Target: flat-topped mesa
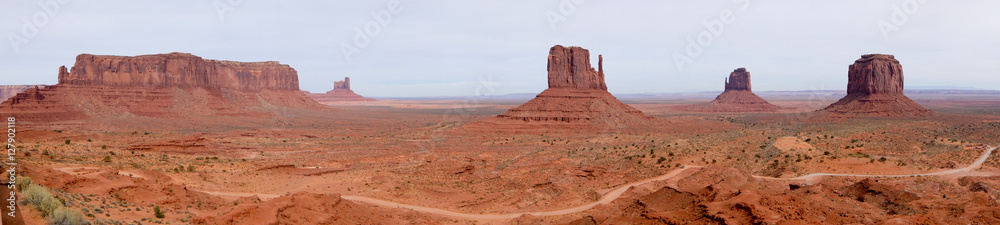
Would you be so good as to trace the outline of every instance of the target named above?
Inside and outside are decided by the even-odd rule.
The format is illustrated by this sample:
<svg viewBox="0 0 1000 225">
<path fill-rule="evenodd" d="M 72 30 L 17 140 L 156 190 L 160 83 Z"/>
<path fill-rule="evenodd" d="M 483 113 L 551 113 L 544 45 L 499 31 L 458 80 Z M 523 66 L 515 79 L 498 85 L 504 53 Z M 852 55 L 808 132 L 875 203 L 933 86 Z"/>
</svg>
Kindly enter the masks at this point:
<svg viewBox="0 0 1000 225">
<path fill-rule="evenodd" d="M 875 116 L 882 117 L 905 116 L 920 116 L 932 112 L 903 95 L 904 82 L 903 73 L 900 63 L 892 55 L 878 54 L 866 54 L 849 66 L 847 96 L 821 110 L 827 112 L 850 116 Z"/>
<path fill-rule="evenodd" d="M 726 80 L 725 85 L 725 91 L 738 90 L 748 91 L 752 91 L 751 88 L 750 75 L 745 68 L 738 68 L 732 72 Z"/>
<path fill-rule="evenodd" d="M 857 60 L 854 64 L 849 66 L 849 73 L 848 94 L 903 94 L 903 72 L 899 61 L 895 59 L 893 55 L 879 54 L 868 54 Z"/>
<path fill-rule="evenodd" d="M 590 65 L 590 55 L 588 50 L 580 47 L 564 47 L 560 45 L 556 45 L 550 49 L 548 57 L 548 80 L 549 88 L 568 88 L 583 89 L 608 90 L 605 83 L 602 63 L 603 57 L 599 55 L 598 71 Z"/>
<path fill-rule="evenodd" d="M 207 60 L 191 54 L 173 52 L 175 53 L 134 56 L 113 56 L 82 54 L 77 56 L 76 62 L 71 71 L 67 72 L 65 66 L 59 68 L 59 84 L 110 86 L 147 87 L 181 87 L 224 88 L 242 90 L 299 90 L 297 73 L 292 67 L 274 61 L 260 62 L 243 62 L 212 60 Z"/>
<path fill-rule="evenodd" d="M 345 90 L 349 91 L 351 90 L 350 85 L 350 79 L 349 77 L 345 77 L 344 80 L 340 81 L 335 81 L 334 88 L 333 90 L 335 91 L 340 90 Z"/>
</svg>

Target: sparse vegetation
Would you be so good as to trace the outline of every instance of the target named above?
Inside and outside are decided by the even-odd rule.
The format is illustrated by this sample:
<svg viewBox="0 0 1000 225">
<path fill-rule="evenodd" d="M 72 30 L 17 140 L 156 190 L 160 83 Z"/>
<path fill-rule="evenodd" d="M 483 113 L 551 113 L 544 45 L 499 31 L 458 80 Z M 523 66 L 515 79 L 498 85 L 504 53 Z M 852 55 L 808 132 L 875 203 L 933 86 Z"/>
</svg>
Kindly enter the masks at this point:
<svg viewBox="0 0 1000 225">
<path fill-rule="evenodd" d="M 155 217 L 161 219 L 165 218 L 165 212 L 161 210 L 160 206 L 154 206 L 153 212 Z"/>
<path fill-rule="evenodd" d="M 90 224 L 83 219 L 83 213 L 66 207 L 63 202 L 50 193 L 48 189 L 42 186 L 33 183 L 31 179 L 26 177 L 19 177 L 17 185 L 23 194 L 24 200 L 39 211 L 44 218 L 51 224 L 79 225 Z"/>
</svg>

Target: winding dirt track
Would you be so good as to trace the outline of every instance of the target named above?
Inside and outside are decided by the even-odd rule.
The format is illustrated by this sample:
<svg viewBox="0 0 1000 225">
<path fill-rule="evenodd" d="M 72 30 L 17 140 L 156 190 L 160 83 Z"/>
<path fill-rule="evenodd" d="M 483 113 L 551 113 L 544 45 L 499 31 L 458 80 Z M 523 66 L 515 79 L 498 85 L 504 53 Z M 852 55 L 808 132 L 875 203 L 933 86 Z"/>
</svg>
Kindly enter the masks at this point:
<svg viewBox="0 0 1000 225">
<path fill-rule="evenodd" d="M 675 170 L 663 175 L 638 181 L 623 185 L 608 192 L 597 201 L 574 207 L 551 211 L 545 211 L 499 214 L 478 214 L 455 212 L 442 209 L 405 204 L 371 198 L 362 196 L 342 195 L 341 198 L 385 207 L 406 209 L 449 217 L 474 220 L 489 220 L 512 219 L 525 215 L 540 216 L 553 216 L 570 214 L 585 211 L 601 204 L 607 204 L 618 198 L 630 188 L 656 181 L 666 180 L 674 177 L 689 169 L 700 169 L 700 166 L 685 166 L 680 169 Z M 992 147 L 985 151 L 983 155 L 968 167 L 931 173 L 919 174 L 893 175 L 838 174 L 828 173 L 814 173 L 792 178 L 778 178 L 753 176 L 759 178 L 777 180 L 803 180 L 811 182 L 821 177 L 830 176 L 855 177 L 902 177 L 925 176 L 958 175 L 995 175 L 990 173 L 974 173 L 988 158 L 997 147 Z M 202 191 L 208 194 L 226 196 L 246 197 L 255 195 L 263 199 L 277 198 L 281 195 L 273 194 L 224 192 Z"/>
</svg>

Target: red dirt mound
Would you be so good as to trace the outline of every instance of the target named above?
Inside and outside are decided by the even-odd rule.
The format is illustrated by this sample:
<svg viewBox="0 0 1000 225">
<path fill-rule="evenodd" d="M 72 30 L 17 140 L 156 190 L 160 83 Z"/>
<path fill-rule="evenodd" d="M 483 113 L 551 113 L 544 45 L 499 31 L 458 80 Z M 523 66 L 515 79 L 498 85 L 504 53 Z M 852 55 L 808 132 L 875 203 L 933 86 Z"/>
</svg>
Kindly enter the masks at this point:
<svg viewBox="0 0 1000 225">
<path fill-rule="evenodd" d="M 868 116 L 873 117 L 922 116 L 932 112 L 903 95 L 903 73 L 901 65 L 892 55 L 875 54 L 864 55 L 853 64 L 849 66 L 849 72 L 848 95 L 820 111 L 831 113 L 836 117 Z"/>
<path fill-rule="evenodd" d="M 213 216 L 194 218 L 191 224 L 398 224 L 406 222 L 394 219 L 366 206 L 362 206 L 346 200 L 335 194 L 324 194 L 298 193 L 293 195 L 280 197 L 272 200 L 256 204 L 242 204 L 219 216 Z"/>
<path fill-rule="evenodd" d="M 885 181 L 866 179 L 861 181 L 845 182 L 841 179 L 826 179 L 814 184 L 804 184 L 792 181 L 782 181 L 756 178 L 738 169 L 717 167 L 707 167 L 677 180 L 676 186 L 666 186 L 647 194 L 638 194 L 631 198 L 617 199 L 612 205 L 613 209 L 599 211 L 594 215 L 584 215 L 585 218 L 595 218 L 598 223 L 661 224 L 855 224 L 943 224 L 958 223 L 987 224 L 996 223 L 997 203 L 994 198 L 982 192 L 954 190 L 945 196 L 941 195 L 941 182 L 917 182 L 901 180 Z"/>
</svg>

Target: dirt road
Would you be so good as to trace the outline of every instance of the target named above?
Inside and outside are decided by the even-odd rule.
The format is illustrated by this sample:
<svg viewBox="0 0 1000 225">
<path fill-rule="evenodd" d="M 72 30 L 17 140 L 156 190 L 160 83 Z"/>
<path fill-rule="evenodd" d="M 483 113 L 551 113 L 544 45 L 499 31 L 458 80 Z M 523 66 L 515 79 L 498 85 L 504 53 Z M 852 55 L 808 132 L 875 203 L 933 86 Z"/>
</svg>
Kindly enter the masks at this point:
<svg viewBox="0 0 1000 225">
<path fill-rule="evenodd" d="M 687 170 L 703 168 L 699 166 L 686 166 L 660 176 L 646 179 L 623 185 L 606 193 L 597 201 L 574 207 L 558 210 L 500 214 L 478 214 L 455 212 L 444 209 L 412 205 L 371 198 L 362 196 L 342 195 L 343 199 L 386 207 L 395 208 L 402 208 L 449 217 L 474 220 L 500 220 L 516 218 L 526 214 L 537 216 L 555 216 L 583 212 L 601 204 L 607 204 L 618 198 L 630 188 L 648 183 L 670 179 Z M 994 175 L 986 173 L 975 173 L 997 147 L 993 147 L 985 151 L 983 155 L 968 167 L 932 173 L 921 174 L 887 175 L 845 174 L 821 173 L 814 173 L 792 178 L 778 178 L 754 176 L 758 178 L 778 180 L 804 180 L 810 183 L 821 177 L 828 176 L 869 177 L 902 177 L 925 176 L 958 175 Z M 271 194 L 247 193 L 202 191 L 214 195 L 244 197 L 256 195 L 264 200 L 278 197 L 281 195 Z"/>
</svg>

